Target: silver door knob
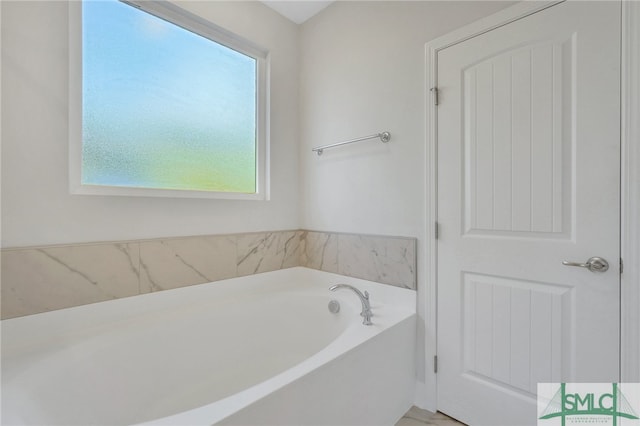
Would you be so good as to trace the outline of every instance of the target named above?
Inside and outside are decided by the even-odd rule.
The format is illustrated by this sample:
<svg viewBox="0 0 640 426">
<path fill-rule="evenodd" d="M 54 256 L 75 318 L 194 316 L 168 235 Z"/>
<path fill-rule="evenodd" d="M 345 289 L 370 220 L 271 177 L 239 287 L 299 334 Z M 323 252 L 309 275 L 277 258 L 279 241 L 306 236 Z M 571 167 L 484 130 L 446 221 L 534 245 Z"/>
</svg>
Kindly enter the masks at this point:
<svg viewBox="0 0 640 426">
<path fill-rule="evenodd" d="M 586 263 L 579 263 L 575 262 L 563 261 L 562 264 L 568 266 L 583 267 L 588 269 L 592 272 L 606 272 L 609 268 L 609 263 L 605 259 L 598 257 L 590 257 Z"/>
</svg>

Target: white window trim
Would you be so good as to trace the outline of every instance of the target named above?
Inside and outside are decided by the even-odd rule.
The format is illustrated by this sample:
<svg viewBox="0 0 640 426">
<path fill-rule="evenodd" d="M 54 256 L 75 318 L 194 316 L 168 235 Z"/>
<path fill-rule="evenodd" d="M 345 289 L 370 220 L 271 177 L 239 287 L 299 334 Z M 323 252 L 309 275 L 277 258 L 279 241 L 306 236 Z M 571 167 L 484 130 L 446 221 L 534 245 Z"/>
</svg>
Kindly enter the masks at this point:
<svg viewBox="0 0 640 426">
<path fill-rule="evenodd" d="M 257 103 L 256 120 L 256 192 L 251 194 L 232 192 L 138 188 L 81 184 L 82 161 L 82 1 L 69 2 L 69 189 L 71 194 L 121 196 L 228 199 L 239 200 L 266 200 L 270 199 L 269 188 L 269 81 L 270 59 L 268 51 L 202 18 L 184 10 L 173 4 L 166 1 L 127 1 L 127 3 L 158 17 L 255 59 L 257 64 L 256 99 Z"/>
</svg>

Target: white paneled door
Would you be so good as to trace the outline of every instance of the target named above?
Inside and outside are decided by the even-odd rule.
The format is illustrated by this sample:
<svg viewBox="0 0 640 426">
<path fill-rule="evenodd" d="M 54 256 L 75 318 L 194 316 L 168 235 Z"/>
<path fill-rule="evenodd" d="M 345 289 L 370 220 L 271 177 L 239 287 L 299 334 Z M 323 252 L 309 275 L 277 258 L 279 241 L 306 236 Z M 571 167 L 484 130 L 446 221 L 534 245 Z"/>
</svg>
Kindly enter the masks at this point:
<svg viewBox="0 0 640 426">
<path fill-rule="evenodd" d="M 536 388 L 538 382 L 616 382 L 619 378 L 619 272 L 620 88 L 620 3 L 568 1 L 548 8 L 439 51 L 437 56 L 438 224 L 438 409 L 471 425 L 536 425 Z M 597 270 L 600 260 L 591 261 L 593 271 L 586 267 L 563 265 L 564 260 L 582 265 L 594 256 L 609 261 L 608 271 Z"/>
</svg>

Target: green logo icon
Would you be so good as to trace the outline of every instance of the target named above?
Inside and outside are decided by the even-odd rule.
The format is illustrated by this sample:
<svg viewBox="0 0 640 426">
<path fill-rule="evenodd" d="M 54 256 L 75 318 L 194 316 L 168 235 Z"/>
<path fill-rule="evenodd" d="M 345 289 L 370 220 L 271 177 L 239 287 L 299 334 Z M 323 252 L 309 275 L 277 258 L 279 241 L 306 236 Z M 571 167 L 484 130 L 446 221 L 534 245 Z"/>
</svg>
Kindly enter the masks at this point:
<svg viewBox="0 0 640 426">
<path fill-rule="evenodd" d="M 565 426 L 566 418 L 572 416 L 604 416 L 611 417 L 613 422 L 613 426 L 618 426 L 618 418 L 639 419 L 638 415 L 634 410 L 625 396 L 621 391 L 617 383 L 612 383 L 611 392 L 567 392 L 566 383 L 561 383 L 559 388 L 540 416 L 539 420 L 545 420 L 557 417 L 560 417 L 562 426 Z"/>
</svg>

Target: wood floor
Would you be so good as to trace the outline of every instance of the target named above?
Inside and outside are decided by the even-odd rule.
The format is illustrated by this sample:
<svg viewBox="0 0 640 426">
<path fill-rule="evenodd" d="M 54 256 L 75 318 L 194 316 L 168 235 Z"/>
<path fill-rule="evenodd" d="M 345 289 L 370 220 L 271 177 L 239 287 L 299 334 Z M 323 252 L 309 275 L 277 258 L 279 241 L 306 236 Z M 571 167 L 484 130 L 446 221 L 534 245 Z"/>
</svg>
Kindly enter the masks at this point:
<svg viewBox="0 0 640 426">
<path fill-rule="evenodd" d="M 394 425 L 397 426 L 423 426 L 427 425 L 446 426 L 464 426 L 464 424 L 439 412 L 434 413 L 420 409 L 414 406 Z"/>
</svg>

